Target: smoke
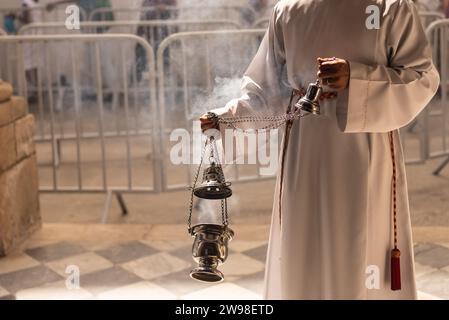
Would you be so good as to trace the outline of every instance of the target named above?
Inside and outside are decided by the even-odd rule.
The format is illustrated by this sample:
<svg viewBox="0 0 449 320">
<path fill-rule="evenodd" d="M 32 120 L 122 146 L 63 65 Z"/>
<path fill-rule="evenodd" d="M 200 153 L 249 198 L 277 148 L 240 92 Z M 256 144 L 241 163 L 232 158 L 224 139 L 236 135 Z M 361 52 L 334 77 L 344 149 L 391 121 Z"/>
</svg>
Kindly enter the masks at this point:
<svg viewBox="0 0 449 320">
<path fill-rule="evenodd" d="M 242 78 L 228 78 L 216 77 L 214 81 L 214 85 L 213 89 L 211 93 L 207 95 L 200 95 L 196 97 L 193 104 L 191 117 L 193 118 L 198 116 L 212 109 L 224 107 L 227 103 L 233 99 L 237 98 L 241 96 L 241 88 Z"/>
<path fill-rule="evenodd" d="M 239 77 L 230 78 L 216 77 L 214 80 L 214 86 L 212 92 L 205 96 L 200 96 L 196 98 L 192 108 L 192 116 L 197 117 L 211 109 L 223 107 L 231 100 L 240 97 L 241 93 L 241 78 Z M 197 206 L 198 213 L 197 218 L 197 223 L 204 223 L 221 224 L 221 201 L 202 200 L 198 199 Z M 237 196 L 235 195 L 228 200 L 228 211 L 231 216 L 238 214 L 239 207 L 239 202 Z M 223 169 L 225 177 L 228 177 L 232 168 L 228 166 L 224 166 Z M 221 142 L 217 144 L 220 154 L 222 151 Z M 194 149 L 193 152 L 201 152 L 201 149 Z"/>
<path fill-rule="evenodd" d="M 221 205 L 221 200 L 209 200 L 197 199 L 197 204 L 196 211 L 193 223 L 196 224 L 208 223 L 213 224 L 222 224 Z M 228 215 L 231 220 L 233 216 L 240 216 L 240 208 L 238 196 L 235 193 L 233 196 L 227 199 L 228 205 Z"/>
<path fill-rule="evenodd" d="M 223 6 L 242 5 L 246 5 L 248 2 L 248 0 L 178 0 L 178 5 L 183 6 L 200 6 L 211 7 L 216 6 L 214 7 Z"/>
<path fill-rule="evenodd" d="M 181 7 L 201 7 L 201 10 L 196 9 L 192 10 L 181 10 L 178 19 L 202 19 L 206 20 L 223 19 L 228 19 L 238 21 L 243 24 L 245 24 L 242 19 L 244 18 L 241 11 L 233 9 L 229 10 L 225 10 L 218 8 L 221 7 L 244 6 L 248 4 L 248 0 L 178 0 L 178 5 Z"/>
</svg>

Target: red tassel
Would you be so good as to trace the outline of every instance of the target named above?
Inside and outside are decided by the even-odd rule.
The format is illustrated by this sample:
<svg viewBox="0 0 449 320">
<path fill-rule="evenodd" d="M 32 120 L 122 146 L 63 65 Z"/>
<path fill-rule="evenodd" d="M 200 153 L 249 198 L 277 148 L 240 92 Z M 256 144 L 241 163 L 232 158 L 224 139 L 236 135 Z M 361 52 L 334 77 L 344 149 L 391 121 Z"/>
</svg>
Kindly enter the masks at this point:
<svg viewBox="0 0 449 320">
<path fill-rule="evenodd" d="M 400 250 L 396 248 L 391 251 L 391 290 L 401 290 L 401 283 L 400 264 Z"/>
</svg>

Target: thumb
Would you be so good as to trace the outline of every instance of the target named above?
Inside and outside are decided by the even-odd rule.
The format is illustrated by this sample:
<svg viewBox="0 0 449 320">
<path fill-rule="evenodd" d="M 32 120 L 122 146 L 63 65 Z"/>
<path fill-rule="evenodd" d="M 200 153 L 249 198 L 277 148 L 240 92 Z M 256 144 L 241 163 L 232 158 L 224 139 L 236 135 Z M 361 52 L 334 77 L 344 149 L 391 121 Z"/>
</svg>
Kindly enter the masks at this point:
<svg viewBox="0 0 449 320">
<path fill-rule="evenodd" d="M 332 61 L 336 61 L 336 58 L 332 57 L 333 58 L 323 58 L 319 57 L 318 59 L 317 57 L 317 62 L 321 64 L 321 63 L 326 62 Z"/>
</svg>

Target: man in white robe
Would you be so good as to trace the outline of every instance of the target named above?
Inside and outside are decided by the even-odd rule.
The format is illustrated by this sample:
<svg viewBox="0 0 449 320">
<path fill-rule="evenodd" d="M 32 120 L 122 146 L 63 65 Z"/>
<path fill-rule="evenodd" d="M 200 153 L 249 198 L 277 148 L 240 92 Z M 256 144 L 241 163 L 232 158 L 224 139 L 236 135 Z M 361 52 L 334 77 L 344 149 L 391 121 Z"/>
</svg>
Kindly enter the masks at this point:
<svg viewBox="0 0 449 320">
<path fill-rule="evenodd" d="M 317 58 L 337 57 L 336 62 L 347 72 L 335 73 L 326 83 L 338 90 L 338 98 L 321 102 L 322 115 L 312 115 L 293 122 L 286 151 L 283 180 L 278 176 L 275 194 L 265 279 L 265 299 L 416 299 L 412 240 L 404 160 L 397 129 L 411 122 L 433 97 L 439 85 L 439 76 L 431 60 L 431 51 L 414 5 L 408 0 L 282 0 L 275 7 L 268 30 L 259 50 L 244 76 L 242 97 L 229 103 L 225 108 L 212 110 L 220 116 L 277 115 L 285 113 L 291 90 L 305 88 L 317 79 Z M 393 246 L 392 184 L 392 163 L 389 138 L 389 131 L 393 131 L 397 169 L 397 206 L 398 246 L 401 251 L 402 290 L 393 291 L 390 287 L 390 253 Z M 380 10 L 380 29 L 370 29 L 366 27 L 368 5 L 376 5 Z M 330 76 L 325 67 L 331 61 L 323 64 L 318 75 L 323 78 Z M 201 120 L 203 130 L 210 127 L 212 123 L 203 116 Z"/>
</svg>

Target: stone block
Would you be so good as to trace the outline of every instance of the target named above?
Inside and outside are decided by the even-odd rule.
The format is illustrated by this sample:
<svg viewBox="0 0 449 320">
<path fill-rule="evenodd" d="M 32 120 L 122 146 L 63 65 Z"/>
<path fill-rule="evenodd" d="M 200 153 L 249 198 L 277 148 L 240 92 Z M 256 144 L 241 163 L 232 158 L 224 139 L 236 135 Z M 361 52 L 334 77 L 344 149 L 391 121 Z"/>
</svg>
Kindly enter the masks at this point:
<svg viewBox="0 0 449 320">
<path fill-rule="evenodd" d="M 41 219 L 39 209 L 38 186 L 38 179 L 36 157 L 34 155 L 20 162 L 15 166 L 0 175 L 0 257 L 5 255 L 23 242 L 32 233 L 41 226 Z"/>
<path fill-rule="evenodd" d="M 33 139 L 34 133 L 34 116 L 30 114 L 18 120 L 14 123 L 15 127 L 16 151 L 17 155 L 16 156 L 17 161 L 29 156 L 35 152 L 35 147 Z"/>
<path fill-rule="evenodd" d="M 14 124 L 12 123 L 5 126 L 0 127 L 0 174 L 7 169 L 12 166 L 13 166 L 16 161 L 16 146 Z"/>
<path fill-rule="evenodd" d="M 13 96 L 8 100 L 0 103 L 0 127 L 9 124 L 14 121 L 20 118 L 25 116 L 27 112 L 27 104 L 25 99 L 21 97 Z"/>
<path fill-rule="evenodd" d="M 11 107 L 10 113 L 11 121 L 15 121 L 17 119 L 24 117 L 28 112 L 28 108 L 27 103 L 25 98 L 17 96 L 12 96 L 10 100 L 12 109 Z"/>
</svg>

